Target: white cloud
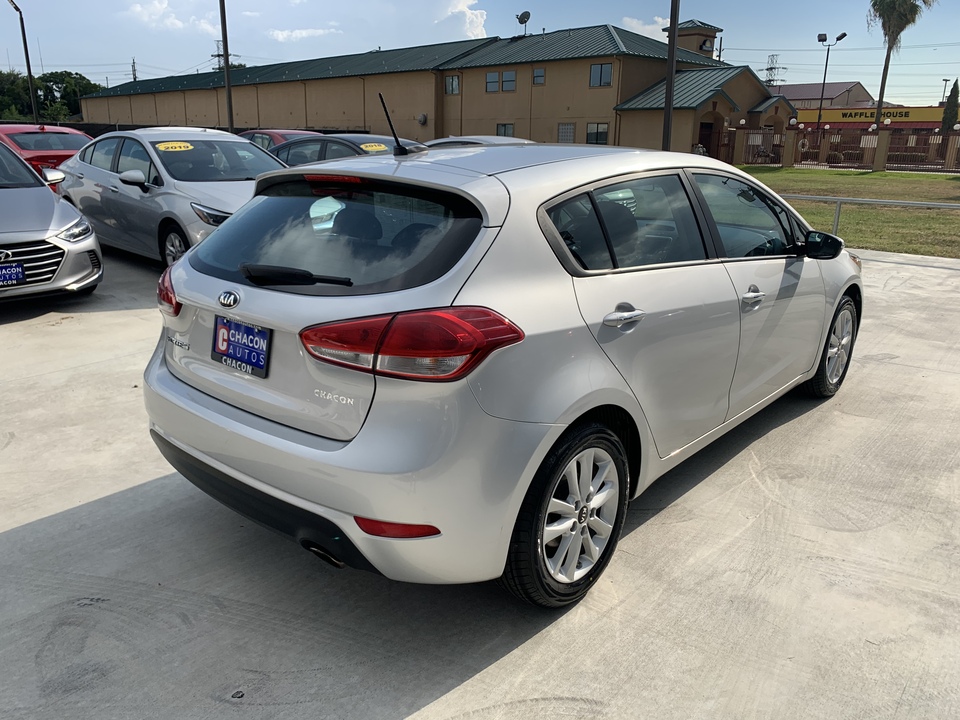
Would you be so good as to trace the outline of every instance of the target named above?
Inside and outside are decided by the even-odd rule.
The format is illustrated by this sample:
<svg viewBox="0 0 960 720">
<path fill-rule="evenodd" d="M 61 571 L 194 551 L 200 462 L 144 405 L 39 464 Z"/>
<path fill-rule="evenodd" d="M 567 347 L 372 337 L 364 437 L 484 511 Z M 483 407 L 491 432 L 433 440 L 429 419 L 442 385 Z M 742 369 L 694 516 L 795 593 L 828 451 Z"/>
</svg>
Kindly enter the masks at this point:
<svg viewBox="0 0 960 720">
<path fill-rule="evenodd" d="M 326 29 L 312 29 L 280 30 L 272 29 L 267 32 L 267 35 L 274 40 L 282 43 L 291 42 L 295 42 L 306 38 L 323 36 L 330 34 L 344 34 L 340 30 L 328 28 Z"/>
<path fill-rule="evenodd" d="M 666 42 L 666 35 L 663 31 L 669 24 L 669 19 L 656 16 L 653 17 L 654 23 L 646 23 L 636 18 L 626 17 L 622 19 L 623 26 L 630 31 L 658 40 Z"/>
<path fill-rule="evenodd" d="M 241 14 L 244 16 L 253 18 L 260 17 L 261 13 L 260 12 L 248 11 L 243 11 Z"/>
<path fill-rule="evenodd" d="M 451 0 L 445 16 L 439 22 L 443 22 L 455 18 L 461 26 L 463 33 L 470 38 L 483 38 L 488 36 L 484 26 L 487 14 L 485 10 L 470 10 L 471 6 L 477 4 L 478 0 Z"/>
<path fill-rule="evenodd" d="M 170 9 L 168 0 L 151 0 L 146 3 L 135 3 L 130 6 L 127 12 L 142 23 L 152 28 L 159 28 L 171 30 L 192 30 L 216 37 L 220 35 L 219 23 L 214 21 L 214 17 L 212 13 L 203 18 L 191 17 L 186 21 L 179 19 L 174 11 Z"/>
</svg>

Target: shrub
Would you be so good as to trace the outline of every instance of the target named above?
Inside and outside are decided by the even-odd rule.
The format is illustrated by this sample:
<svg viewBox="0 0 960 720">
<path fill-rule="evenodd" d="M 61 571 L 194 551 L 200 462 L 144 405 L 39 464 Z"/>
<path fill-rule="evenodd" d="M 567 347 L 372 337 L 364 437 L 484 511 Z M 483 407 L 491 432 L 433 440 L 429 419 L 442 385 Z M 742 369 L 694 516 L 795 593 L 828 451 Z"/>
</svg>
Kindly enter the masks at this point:
<svg viewBox="0 0 960 720">
<path fill-rule="evenodd" d="M 836 164 L 842 164 L 844 161 L 843 155 L 839 152 L 833 151 L 827 154 L 826 162 L 831 165 Z"/>
</svg>

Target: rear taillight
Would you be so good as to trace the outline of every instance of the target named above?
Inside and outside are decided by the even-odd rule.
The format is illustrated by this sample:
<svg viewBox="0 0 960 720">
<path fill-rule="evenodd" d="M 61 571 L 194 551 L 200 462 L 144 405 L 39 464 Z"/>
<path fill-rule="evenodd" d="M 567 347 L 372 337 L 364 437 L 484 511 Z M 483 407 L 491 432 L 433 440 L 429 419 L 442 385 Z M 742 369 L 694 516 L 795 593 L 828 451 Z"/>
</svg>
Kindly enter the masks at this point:
<svg viewBox="0 0 960 720">
<path fill-rule="evenodd" d="M 157 299 L 159 308 L 162 313 L 171 317 L 177 317 L 183 307 L 176 297 L 170 276 L 172 268 L 168 267 L 162 274 L 158 283 L 157 294 Z"/>
<path fill-rule="evenodd" d="M 317 359 L 381 375 L 428 381 L 448 381 L 458 379 L 467 374 L 494 350 L 523 340 L 524 333 L 507 319 L 489 309 L 473 307 L 450 308 L 410 312 L 321 325 L 305 329 L 299 336 L 306 350 Z"/>
</svg>

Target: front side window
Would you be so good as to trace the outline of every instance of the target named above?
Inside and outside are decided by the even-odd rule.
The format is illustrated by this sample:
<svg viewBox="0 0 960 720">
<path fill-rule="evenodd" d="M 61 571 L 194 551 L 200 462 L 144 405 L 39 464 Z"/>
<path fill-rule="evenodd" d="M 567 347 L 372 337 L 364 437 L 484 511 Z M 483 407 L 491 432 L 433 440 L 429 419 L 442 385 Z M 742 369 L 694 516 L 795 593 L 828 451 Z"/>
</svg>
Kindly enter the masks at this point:
<svg viewBox="0 0 960 720">
<path fill-rule="evenodd" d="M 117 173 L 121 173 L 131 170 L 141 170 L 147 183 L 158 185 L 159 179 L 153 164 L 144 146 L 135 140 L 127 138 L 123 142 L 118 159 Z"/>
<path fill-rule="evenodd" d="M 699 173 L 694 176 L 718 231 L 725 257 L 736 258 L 784 255 L 796 244 L 788 212 L 754 187 L 734 177 Z"/>
<path fill-rule="evenodd" d="M 109 138 L 99 142 L 94 146 L 93 151 L 90 157 L 90 164 L 101 169 L 111 171 L 113 159 L 116 149 L 120 142 L 120 138 Z"/>
<path fill-rule="evenodd" d="M 247 142 L 220 140 L 192 140 L 186 141 L 179 140 L 159 141 L 151 143 L 167 172 L 176 180 L 188 182 L 210 182 L 252 180 L 259 174 L 284 167 L 275 157 L 258 146 Z"/>
<path fill-rule="evenodd" d="M 301 177 L 265 189 L 209 236 L 191 255 L 190 264 L 201 272 L 242 285 L 259 285 L 287 293 L 330 296 L 361 295 L 405 290 L 432 282 L 450 270 L 459 261 L 481 231 L 482 221 L 478 208 L 460 195 L 407 184 L 360 179 L 355 182 L 306 180 Z M 314 284 L 292 283 L 286 279 L 292 270 L 308 272 L 318 278 Z M 261 265 L 259 276 L 251 276 L 250 268 Z"/>
<path fill-rule="evenodd" d="M 604 87 L 611 86 L 612 82 L 612 63 L 603 63 L 601 64 L 592 64 L 590 68 L 590 87 Z"/>
<path fill-rule="evenodd" d="M 575 143 L 575 123 L 558 123 L 558 143 Z"/>
<path fill-rule="evenodd" d="M 504 71 L 502 74 L 502 83 L 501 88 L 503 92 L 510 92 L 516 90 L 516 71 Z"/>
<path fill-rule="evenodd" d="M 286 148 L 281 149 L 277 154 L 278 157 L 289 165 L 294 166 L 317 161 L 321 159 L 321 153 L 323 148 L 324 142 L 320 140 L 310 140 L 308 141 L 298 142 Z"/>
<path fill-rule="evenodd" d="M 486 75 L 486 92 L 491 93 L 499 92 L 500 82 L 500 77 L 498 72 L 488 72 Z"/>
<path fill-rule="evenodd" d="M 459 75 L 449 75 L 445 77 L 445 94 L 450 95 L 456 95 L 460 94 Z"/>
<path fill-rule="evenodd" d="M 496 134 L 499 136 L 512 137 L 514 136 L 514 123 L 498 123 L 497 126 L 497 130 Z"/>
<path fill-rule="evenodd" d="M 587 123 L 587 135 L 586 142 L 589 144 L 597 144 L 604 145 L 608 144 L 608 123 Z"/>
<path fill-rule="evenodd" d="M 326 145 L 326 149 L 324 159 L 332 159 L 355 156 L 358 153 L 350 147 L 342 143 L 329 141 Z"/>
<path fill-rule="evenodd" d="M 533 85 L 545 85 L 545 68 L 535 68 L 533 71 Z"/>
</svg>

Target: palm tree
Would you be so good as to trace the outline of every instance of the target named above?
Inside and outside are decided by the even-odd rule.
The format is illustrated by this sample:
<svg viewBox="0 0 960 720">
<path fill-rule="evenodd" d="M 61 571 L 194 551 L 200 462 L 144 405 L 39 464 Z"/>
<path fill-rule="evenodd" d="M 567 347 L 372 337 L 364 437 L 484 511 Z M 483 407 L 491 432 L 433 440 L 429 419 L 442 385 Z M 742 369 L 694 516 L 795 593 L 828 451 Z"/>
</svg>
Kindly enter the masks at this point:
<svg viewBox="0 0 960 720">
<path fill-rule="evenodd" d="M 870 8 L 868 14 L 868 26 L 879 24 L 883 33 L 886 47 L 886 53 L 876 113 L 875 123 L 880 124 L 884 97 L 889 68 L 892 56 L 900 47 L 902 33 L 917 21 L 925 8 L 929 10 L 938 0 L 870 0 Z"/>
</svg>

